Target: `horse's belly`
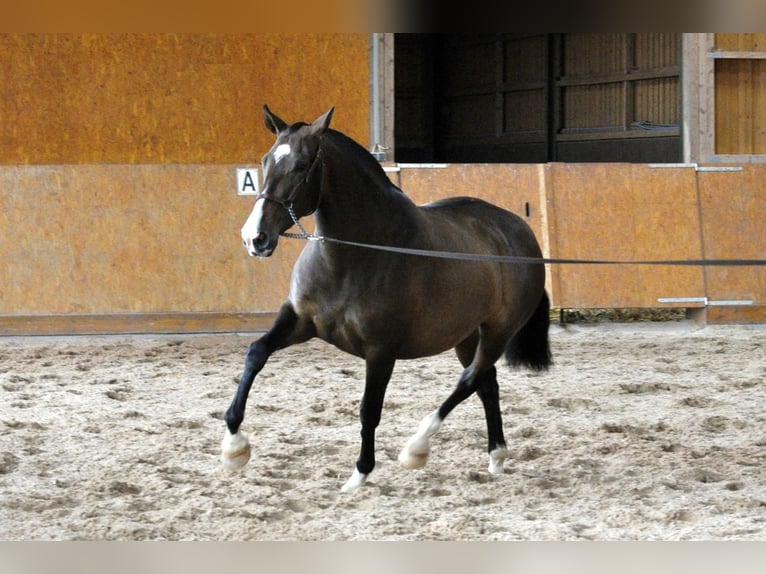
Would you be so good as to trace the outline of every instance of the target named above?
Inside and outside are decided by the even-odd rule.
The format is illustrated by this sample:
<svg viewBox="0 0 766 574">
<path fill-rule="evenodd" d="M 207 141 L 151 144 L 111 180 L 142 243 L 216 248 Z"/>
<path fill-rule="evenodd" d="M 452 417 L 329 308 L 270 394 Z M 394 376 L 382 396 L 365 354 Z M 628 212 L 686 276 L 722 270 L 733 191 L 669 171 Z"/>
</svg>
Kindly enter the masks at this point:
<svg viewBox="0 0 766 574">
<path fill-rule="evenodd" d="M 367 309 L 361 310 L 346 309 L 342 312 L 331 314 L 315 314 L 313 320 L 318 337 L 343 351 L 366 359 L 369 354 L 383 352 L 397 359 L 406 359 L 422 357 L 438 354 L 453 347 L 471 334 L 473 329 L 466 331 L 465 325 L 458 326 L 454 329 L 444 329 L 444 320 L 440 326 L 429 324 L 429 320 L 422 317 L 414 321 L 393 315 L 378 316 Z"/>
<path fill-rule="evenodd" d="M 366 337 L 367 333 L 353 319 L 346 310 L 331 313 L 319 312 L 311 314 L 311 319 L 314 325 L 318 337 L 343 351 L 364 358 L 367 345 Z"/>
<path fill-rule="evenodd" d="M 356 334 L 342 327 L 333 326 L 329 327 L 320 324 L 317 328 L 319 338 L 333 345 L 338 349 L 356 356 L 365 357 L 364 346 Z"/>
<path fill-rule="evenodd" d="M 441 316 L 441 321 L 434 316 L 428 317 L 423 316 L 420 320 L 409 325 L 407 330 L 403 332 L 397 343 L 397 358 L 404 359 L 409 359 L 436 355 L 454 347 L 472 335 L 478 327 L 478 322 L 468 321 L 450 321 L 448 317 Z"/>
</svg>

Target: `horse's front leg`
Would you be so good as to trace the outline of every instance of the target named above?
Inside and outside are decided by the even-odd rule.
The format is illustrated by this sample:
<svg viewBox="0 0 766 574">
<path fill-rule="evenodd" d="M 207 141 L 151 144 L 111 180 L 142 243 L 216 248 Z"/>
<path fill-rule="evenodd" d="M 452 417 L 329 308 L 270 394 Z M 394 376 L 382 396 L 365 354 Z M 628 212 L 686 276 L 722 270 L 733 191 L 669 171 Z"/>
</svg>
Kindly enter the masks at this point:
<svg viewBox="0 0 766 574">
<path fill-rule="evenodd" d="M 394 367 L 395 359 L 375 357 L 366 359 L 366 378 L 365 389 L 360 408 L 361 432 L 361 451 L 352 475 L 342 488 L 342 492 L 351 492 L 362 486 L 375 466 L 375 432 L 380 420 L 386 389 Z"/>
<path fill-rule="evenodd" d="M 244 418 L 247 399 L 255 377 L 261 370 L 273 352 L 298 343 L 306 341 L 315 336 L 314 325 L 298 317 L 290 303 L 284 303 L 271 329 L 262 337 L 250 345 L 246 358 L 245 367 L 233 400 L 225 415 L 227 429 L 221 446 L 223 467 L 229 470 L 236 470 L 242 467 L 248 462 L 250 455 L 250 445 L 247 437 L 238 430 Z"/>
</svg>

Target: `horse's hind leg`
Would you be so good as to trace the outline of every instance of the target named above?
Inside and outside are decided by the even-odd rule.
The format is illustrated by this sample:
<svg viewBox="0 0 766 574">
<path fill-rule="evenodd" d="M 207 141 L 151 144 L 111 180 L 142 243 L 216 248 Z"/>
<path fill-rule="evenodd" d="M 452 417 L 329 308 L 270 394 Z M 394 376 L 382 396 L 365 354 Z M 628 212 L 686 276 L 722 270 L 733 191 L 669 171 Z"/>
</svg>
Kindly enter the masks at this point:
<svg viewBox="0 0 766 574">
<path fill-rule="evenodd" d="M 499 401 L 499 391 L 496 368 L 493 366 L 477 380 L 476 391 L 482 402 L 485 414 L 488 432 L 488 442 L 489 464 L 488 469 L 491 474 L 504 474 L 504 461 L 508 457 L 508 453 L 504 437 L 502 418 Z"/>
<path fill-rule="evenodd" d="M 440 407 L 422 420 L 418 430 L 405 446 L 399 456 L 400 463 L 407 468 L 419 468 L 425 465 L 430 451 L 430 439 L 439 429 L 443 421 L 454 408 L 476 391 L 483 402 L 487 422 L 489 439 L 490 471 L 498 474 L 502 472 L 503 461 L 507 457 L 500 413 L 498 391 L 494 364 L 502 353 L 502 345 L 487 345 L 485 340 L 474 335 L 459 345 L 456 350 L 461 361 L 466 366 L 454 391 Z"/>
<path fill-rule="evenodd" d="M 439 429 L 444 418 L 437 409 L 422 420 L 417 431 L 404 446 L 398 457 L 399 462 L 406 468 L 411 469 L 422 468 L 427 462 L 430 452 L 430 439 Z M 457 355 L 464 368 L 468 366 L 473 359 L 479 339 L 479 334 L 477 330 L 455 348 Z"/>
<path fill-rule="evenodd" d="M 503 430 L 503 426 L 499 400 L 499 390 L 497 380 L 497 371 L 494 365 L 476 379 L 476 392 L 482 402 L 487 425 L 488 436 L 489 472 L 493 474 L 502 474 L 504 461 L 508 455 Z M 474 358 L 479 339 L 477 331 L 473 336 L 464 341 L 456 347 L 456 353 L 462 365 L 466 368 Z"/>
<path fill-rule="evenodd" d="M 277 350 L 308 340 L 314 336 L 313 325 L 300 319 L 290 304 L 286 303 L 281 309 L 271 329 L 262 337 L 250 345 L 246 358 L 245 367 L 236 392 L 231 404 L 225 414 L 227 430 L 222 443 L 222 460 L 224 467 L 230 470 L 239 469 L 248 462 L 250 454 L 250 445 L 247 437 L 238 431 L 243 420 L 247 400 L 254 378 L 261 370 L 272 353 Z"/>
</svg>

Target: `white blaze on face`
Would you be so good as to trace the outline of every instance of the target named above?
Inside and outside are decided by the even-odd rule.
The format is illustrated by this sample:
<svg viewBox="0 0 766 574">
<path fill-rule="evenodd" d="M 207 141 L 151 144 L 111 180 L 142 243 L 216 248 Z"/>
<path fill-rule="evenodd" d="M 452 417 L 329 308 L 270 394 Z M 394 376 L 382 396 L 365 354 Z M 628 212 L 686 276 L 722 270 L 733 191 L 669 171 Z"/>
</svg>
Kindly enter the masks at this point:
<svg viewBox="0 0 766 574">
<path fill-rule="evenodd" d="M 253 210 L 242 228 L 241 235 L 245 247 L 250 255 L 255 255 L 255 250 L 253 242 L 260 231 L 263 218 L 263 209 L 265 201 L 265 197 L 261 197 L 256 200 Z M 272 154 L 274 165 L 278 164 L 282 159 L 291 153 L 291 148 L 289 144 L 280 144 L 274 150 Z M 268 184 L 265 180 L 263 192 L 267 193 Z M 264 172 L 264 178 L 268 179 L 268 174 Z"/>
<path fill-rule="evenodd" d="M 276 166 L 280 160 L 291 153 L 291 148 L 289 144 L 281 144 L 275 149 L 272 155 Z"/>
<path fill-rule="evenodd" d="M 251 255 L 255 254 L 253 243 L 254 238 L 258 235 L 263 217 L 263 206 L 266 199 L 262 197 L 256 200 L 254 207 L 250 215 L 241 230 L 241 236 L 246 249 Z"/>
</svg>

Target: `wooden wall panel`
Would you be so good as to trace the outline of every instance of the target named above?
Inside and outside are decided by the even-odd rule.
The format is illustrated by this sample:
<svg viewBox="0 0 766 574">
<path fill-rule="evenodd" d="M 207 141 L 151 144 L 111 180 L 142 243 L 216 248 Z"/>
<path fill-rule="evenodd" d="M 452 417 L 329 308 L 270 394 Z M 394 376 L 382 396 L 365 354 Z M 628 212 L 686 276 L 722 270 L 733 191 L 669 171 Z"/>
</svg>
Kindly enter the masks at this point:
<svg viewBox="0 0 766 574">
<path fill-rule="evenodd" d="M 274 312 L 284 299 L 292 265 L 302 245 L 285 239 L 276 254 L 266 262 L 250 258 L 242 247 L 239 232 L 252 207 L 253 198 L 236 196 L 235 166 L 163 165 L 72 165 L 68 166 L 0 167 L 0 227 L 3 231 L 0 253 L 4 273 L 0 274 L 0 316 L 74 315 L 225 312 L 230 313 Z"/>
<path fill-rule="evenodd" d="M 721 59 L 716 61 L 715 71 L 716 85 L 716 154 L 766 154 L 766 60 Z"/>
<path fill-rule="evenodd" d="M 766 259 L 766 165 L 745 165 L 742 171 L 704 172 L 699 173 L 700 202 L 704 252 L 707 258 L 730 259 Z M 706 271 L 707 295 L 712 302 L 739 300 L 751 301 L 756 305 L 766 306 L 766 267 L 708 267 Z"/>
<path fill-rule="evenodd" d="M 305 242 L 283 238 L 276 253 L 267 261 L 248 257 L 240 245 L 239 230 L 251 209 L 253 198 L 235 195 L 235 165 L 69 165 L 0 167 L 0 258 L 4 273 L 0 274 L 0 334 L 97 332 L 263 330 L 286 296 L 292 267 Z M 766 166 L 750 165 L 741 172 L 697 172 L 690 168 L 659 168 L 630 164 L 459 164 L 436 168 L 395 167 L 388 175 L 418 204 L 461 194 L 481 197 L 516 212 L 528 219 L 547 255 L 566 258 L 639 259 L 766 258 L 763 222 L 766 218 Z M 766 321 L 766 271 L 760 268 L 728 268 L 553 265 L 549 267 L 549 287 L 555 307 L 658 307 L 658 297 L 708 297 L 712 300 L 753 300 L 754 307 L 708 307 L 708 321 Z"/>
<path fill-rule="evenodd" d="M 766 50 L 766 33 L 715 33 L 715 47 L 718 50 L 731 51 L 762 51 Z"/>
<path fill-rule="evenodd" d="M 616 33 L 608 34 L 576 33 L 564 35 L 563 77 L 557 80 L 563 91 L 562 126 L 565 130 L 593 137 L 622 139 L 631 132 L 636 137 L 636 122 L 662 125 L 669 129 L 678 124 L 678 105 L 679 83 L 678 72 L 680 35 L 669 33 L 638 33 L 632 34 Z M 652 135 L 645 131 L 639 137 Z M 609 136 L 605 135 L 609 131 L 616 132 Z"/>
<path fill-rule="evenodd" d="M 264 129 L 261 108 L 264 102 L 287 121 L 312 120 L 334 105 L 347 133 L 367 145 L 369 129 L 368 60 L 368 34 L 128 34 L 0 34 L 0 164 L 129 163 L 230 163 L 257 161 L 272 143 L 271 134 Z"/>
<path fill-rule="evenodd" d="M 753 53 L 766 52 L 766 33 L 742 33 L 740 34 L 715 34 L 716 49 L 723 52 L 728 52 L 728 57 L 715 60 L 715 150 L 717 154 L 729 155 L 734 154 L 766 154 L 766 58 L 751 58 Z"/>
<path fill-rule="evenodd" d="M 264 127 L 261 109 L 264 102 L 287 121 L 310 120 L 336 105 L 334 125 L 367 146 L 369 129 L 369 35 L 363 34 L 128 34 L 0 34 L 0 263 L 0 333 L 118 332 L 263 328 L 286 296 L 289 274 L 303 243 L 287 240 L 267 263 L 249 258 L 241 247 L 239 229 L 252 208 L 253 198 L 236 196 L 235 167 L 256 164 L 273 143 L 273 135 Z"/>
<path fill-rule="evenodd" d="M 419 205 L 447 197 L 464 196 L 478 197 L 495 204 L 521 216 L 530 225 L 540 244 L 544 255 L 549 255 L 546 192 L 546 181 L 547 165 L 541 164 L 449 164 L 442 167 L 403 167 L 393 180 Z M 547 267 L 547 289 L 551 289 L 550 279 L 551 271 Z"/>
<path fill-rule="evenodd" d="M 544 165 L 530 164 L 445 164 L 444 167 L 402 167 L 396 180 L 405 193 L 417 203 L 422 204 L 448 197 L 461 196 L 469 196 L 481 198 L 522 216 L 531 226 L 542 245 L 544 230 L 542 225 L 543 213 L 541 202 L 541 185 L 544 185 Z"/>
<path fill-rule="evenodd" d="M 701 254 L 694 169 L 686 168 L 655 168 L 638 164 L 553 164 L 551 168 L 548 201 L 548 212 L 551 253 L 560 258 L 610 260 L 699 259 Z M 702 269 L 693 267 L 664 267 L 576 265 L 553 265 L 553 305 L 564 308 L 613 307 L 658 307 L 658 298 L 675 297 L 705 297 Z"/>
</svg>

